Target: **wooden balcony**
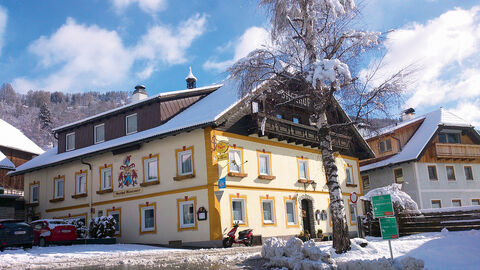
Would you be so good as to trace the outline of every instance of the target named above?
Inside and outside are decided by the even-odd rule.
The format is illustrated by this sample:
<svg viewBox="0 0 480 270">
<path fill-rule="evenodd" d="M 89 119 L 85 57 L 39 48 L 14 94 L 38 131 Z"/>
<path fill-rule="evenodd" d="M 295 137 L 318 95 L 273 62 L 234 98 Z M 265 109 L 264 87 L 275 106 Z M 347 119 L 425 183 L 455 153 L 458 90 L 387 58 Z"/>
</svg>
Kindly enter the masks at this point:
<svg viewBox="0 0 480 270">
<path fill-rule="evenodd" d="M 298 144 L 306 145 L 314 147 L 318 147 L 318 136 L 317 129 L 313 127 L 301 124 L 299 124 L 286 120 L 267 116 L 266 119 L 263 135 L 261 129 L 263 120 L 265 115 L 258 113 L 253 115 L 253 119 L 256 124 L 254 127 L 259 136 L 267 136 L 270 138 L 276 138 L 279 140 L 285 140 L 290 143 L 291 142 Z M 332 140 L 332 147 L 339 150 L 341 149 L 345 150 L 349 149 L 352 137 L 341 134 L 332 132 L 331 134 Z"/>
<path fill-rule="evenodd" d="M 480 145 L 468 144 L 459 144 L 439 143 L 435 143 L 435 149 L 437 158 L 454 159 L 471 159 L 480 158 Z"/>
</svg>

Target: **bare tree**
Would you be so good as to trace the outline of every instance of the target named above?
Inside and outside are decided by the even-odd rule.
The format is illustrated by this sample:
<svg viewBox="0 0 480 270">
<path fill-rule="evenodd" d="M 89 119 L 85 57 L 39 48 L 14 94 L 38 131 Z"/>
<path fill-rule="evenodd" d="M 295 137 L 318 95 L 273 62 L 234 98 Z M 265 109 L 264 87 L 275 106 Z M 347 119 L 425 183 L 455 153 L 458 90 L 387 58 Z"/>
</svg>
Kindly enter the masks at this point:
<svg viewBox="0 0 480 270">
<path fill-rule="evenodd" d="M 372 87 L 370 81 L 361 83 L 352 75 L 348 64 L 356 62 L 364 52 L 381 45 L 381 33 L 355 30 L 354 24 L 358 11 L 353 0 L 261 0 L 260 5 L 270 10 L 272 27 L 271 32 L 272 44 L 263 48 L 255 50 L 232 66 L 229 71 L 240 83 L 240 95 L 247 95 L 260 84 L 269 85 L 263 93 L 274 105 L 268 113 L 273 115 L 280 107 L 302 100 L 306 102 L 311 121 L 318 129 L 318 141 L 328 185 L 333 224 L 333 246 L 337 253 L 343 253 L 350 249 L 349 235 L 341 189 L 337 177 L 337 168 L 332 147 L 331 131 L 350 126 L 355 122 L 337 123 L 327 117 L 327 111 L 336 105 L 335 95 L 343 94 L 358 99 L 350 105 L 357 118 L 363 117 L 366 112 L 376 110 L 381 107 L 382 102 L 394 102 L 400 94 L 403 71 L 394 74 L 383 84 Z"/>
</svg>

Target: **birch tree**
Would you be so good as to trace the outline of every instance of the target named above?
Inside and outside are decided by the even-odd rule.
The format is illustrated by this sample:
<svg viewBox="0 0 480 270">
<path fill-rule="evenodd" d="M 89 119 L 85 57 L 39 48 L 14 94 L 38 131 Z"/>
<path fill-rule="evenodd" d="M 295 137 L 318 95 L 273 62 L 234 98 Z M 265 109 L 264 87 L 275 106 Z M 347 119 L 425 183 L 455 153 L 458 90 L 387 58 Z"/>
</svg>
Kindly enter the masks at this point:
<svg viewBox="0 0 480 270">
<path fill-rule="evenodd" d="M 358 11 L 353 0 L 261 0 L 259 4 L 269 11 L 271 23 L 271 36 L 272 44 L 256 50 L 233 65 L 229 70 L 232 76 L 240 81 L 240 95 L 247 95 L 260 84 L 268 83 L 268 87 L 264 93 L 275 105 L 270 113 L 274 114 L 274 109 L 299 100 L 308 100 L 308 109 L 310 120 L 318 129 L 318 142 L 328 186 L 333 225 L 333 246 L 337 253 L 343 253 L 350 249 L 350 241 L 341 188 L 339 184 L 332 143 L 331 131 L 354 124 L 352 123 L 333 123 L 332 119 L 328 119 L 327 110 L 336 106 L 335 96 L 344 91 L 354 96 L 363 91 L 362 98 L 351 105 L 358 110 L 358 115 L 376 107 L 381 107 L 382 101 L 397 97 L 400 93 L 402 72 L 393 75 L 383 84 L 373 87 L 366 85 L 364 90 L 359 84 L 355 84 L 358 78 L 353 76 L 349 64 L 357 62 L 364 53 L 381 45 L 382 34 L 377 32 L 361 31 L 355 28 L 354 24 Z"/>
</svg>

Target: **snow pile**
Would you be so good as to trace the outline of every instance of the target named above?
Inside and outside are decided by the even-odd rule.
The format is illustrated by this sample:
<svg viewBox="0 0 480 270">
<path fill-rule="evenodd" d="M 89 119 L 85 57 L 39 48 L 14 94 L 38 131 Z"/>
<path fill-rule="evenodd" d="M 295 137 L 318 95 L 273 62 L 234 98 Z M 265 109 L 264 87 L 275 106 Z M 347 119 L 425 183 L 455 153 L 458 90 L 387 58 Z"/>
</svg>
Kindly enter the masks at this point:
<svg viewBox="0 0 480 270">
<path fill-rule="evenodd" d="M 406 193 L 401 190 L 402 186 L 403 185 L 394 183 L 391 185 L 374 189 L 370 191 L 365 195 L 360 197 L 361 200 L 370 201 L 372 196 L 384 195 L 389 194 L 391 195 L 392 202 L 396 208 L 400 208 L 403 212 L 405 210 L 418 212 L 418 206 L 416 202 Z"/>
<path fill-rule="evenodd" d="M 266 264 L 267 267 L 286 267 L 290 269 L 330 269 L 335 268 L 335 261 L 331 259 L 329 254 L 316 246 L 314 241 L 310 240 L 304 243 L 298 238 L 294 237 L 286 242 L 274 237 L 273 238 L 267 239 L 262 247 L 262 251 L 261 253 L 263 258 L 269 259 L 269 263 Z"/>
<path fill-rule="evenodd" d="M 454 207 L 436 208 L 426 209 L 422 209 L 421 212 L 425 214 L 430 213 L 435 213 L 442 212 L 440 213 L 447 212 L 456 212 L 460 211 L 463 212 L 476 211 L 480 211 L 480 206 L 478 205 L 474 205 L 472 206 L 468 206 Z"/>
</svg>

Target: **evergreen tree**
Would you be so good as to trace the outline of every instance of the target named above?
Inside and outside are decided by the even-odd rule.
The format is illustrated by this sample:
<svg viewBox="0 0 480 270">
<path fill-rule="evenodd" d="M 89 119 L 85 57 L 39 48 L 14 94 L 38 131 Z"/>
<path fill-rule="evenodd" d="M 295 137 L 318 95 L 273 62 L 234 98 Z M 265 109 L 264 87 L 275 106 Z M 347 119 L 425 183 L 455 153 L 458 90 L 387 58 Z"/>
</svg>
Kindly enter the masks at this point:
<svg viewBox="0 0 480 270">
<path fill-rule="evenodd" d="M 51 130 L 52 123 L 51 118 L 51 114 L 49 109 L 46 103 L 43 103 L 40 108 L 39 117 L 39 119 L 41 123 L 41 129 L 49 131 Z"/>
</svg>

